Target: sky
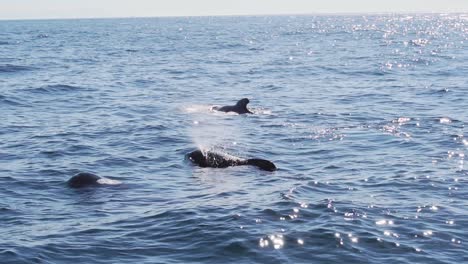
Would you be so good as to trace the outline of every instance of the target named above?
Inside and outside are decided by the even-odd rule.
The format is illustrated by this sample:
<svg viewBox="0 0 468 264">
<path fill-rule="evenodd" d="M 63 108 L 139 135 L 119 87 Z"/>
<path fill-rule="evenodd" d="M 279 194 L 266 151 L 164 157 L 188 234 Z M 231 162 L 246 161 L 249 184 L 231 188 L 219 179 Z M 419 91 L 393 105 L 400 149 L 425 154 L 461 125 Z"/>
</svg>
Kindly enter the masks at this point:
<svg viewBox="0 0 468 264">
<path fill-rule="evenodd" d="M 225 15 L 252 15 L 275 14 L 303 14 L 342 13 L 425 13 L 468 12 L 468 0 L 0 0 L 0 19 L 35 19 L 58 18 L 89 18 L 112 17 L 144 17 L 167 16 L 202 16 Z"/>
</svg>

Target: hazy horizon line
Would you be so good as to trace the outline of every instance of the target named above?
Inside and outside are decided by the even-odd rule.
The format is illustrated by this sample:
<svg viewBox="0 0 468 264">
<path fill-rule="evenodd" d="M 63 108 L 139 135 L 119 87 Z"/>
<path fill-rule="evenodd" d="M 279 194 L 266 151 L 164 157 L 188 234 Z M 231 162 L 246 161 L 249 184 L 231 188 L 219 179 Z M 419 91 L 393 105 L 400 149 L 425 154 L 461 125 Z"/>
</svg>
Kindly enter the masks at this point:
<svg viewBox="0 0 468 264">
<path fill-rule="evenodd" d="M 97 19 L 120 19 L 143 18 L 179 18 L 202 17 L 238 17 L 261 16 L 330 16 L 344 16 L 349 15 L 353 16 L 372 15 L 443 15 L 447 14 L 458 15 L 468 14 L 468 12 L 460 11 L 462 12 L 426 12 L 410 11 L 388 12 L 372 12 L 326 12 L 304 13 L 269 13 L 247 14 L 224 14 L 202 15 L 166 15 L 144 16 L 106 16 L 98 17 L 100 16 L 92 17 L 53 17 L 21 18 L 0 18 L 0 21 L 17 21 L 40 20 L 64 20 Z"/>
</svg>

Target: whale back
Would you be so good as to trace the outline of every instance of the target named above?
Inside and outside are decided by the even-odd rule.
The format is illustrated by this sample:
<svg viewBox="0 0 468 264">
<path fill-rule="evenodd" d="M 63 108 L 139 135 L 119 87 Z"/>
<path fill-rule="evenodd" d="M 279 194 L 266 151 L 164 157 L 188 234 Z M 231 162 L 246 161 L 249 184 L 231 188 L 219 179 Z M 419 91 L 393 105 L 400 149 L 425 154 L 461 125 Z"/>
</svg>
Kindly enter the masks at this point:
<svg viewBox="0 0 468 264">
<path fill-rule="evenodd" d="M 214 107 L 211 108 L 214 110 L 225 112 L 235 112 L 239 114 L 244 114 L 249 113 L 251 114 L 252 112 L 247 109 L 247 104 L 250 102 L 248 98 L 244 98 L 240 100 L 234 105 L 232 106 Z"/>
<path fill-rule="evenodd" d="M 75 175 L 71 178 L 67 182 L 70 187 L 75 188 L 79 188 L 98 184 L 98 180 L 102 178 L 96 175 L 91 173 L 88 173 L 82 172 Z"/>
<path fill-rule="evenodd" d="M 262 159 L 252 158 L 254 159 L 248 159 L 247 161 L 247 165 L 251 165 L 256 166 L 262 170 L 269 171 L 273 171 L 277 170 L 277 167 L 270 161 Z"/>
<path fill-rule="evenodd" d="M 193 163 L 201 167 L 225 168 L 230 166 L 234 166 L 249 165 L 255 166 L 262 170 L 269 171 L 274 171 L 278 169 L 275 164 L 270 161 L 256 158 L 245 160 L 232 156 L 225 155 L 218 153 L 210 151 L 206 151 L 204 152 L 200 150 L 196 150 L 187 154 L 187 158 Z"/>
<path fill-rule="evenodd" d="M 246 162 L 236 158 L 232 157 L 227 157 L 221 154 L 214 152 L 210 151 L 206 151 L 205 153 L 200 150 L 195 150 L 187 155 L 188 159 L 199 166 L 202 167 L 225 168 L 230 166 L 245 165 Z"/>
</svg>

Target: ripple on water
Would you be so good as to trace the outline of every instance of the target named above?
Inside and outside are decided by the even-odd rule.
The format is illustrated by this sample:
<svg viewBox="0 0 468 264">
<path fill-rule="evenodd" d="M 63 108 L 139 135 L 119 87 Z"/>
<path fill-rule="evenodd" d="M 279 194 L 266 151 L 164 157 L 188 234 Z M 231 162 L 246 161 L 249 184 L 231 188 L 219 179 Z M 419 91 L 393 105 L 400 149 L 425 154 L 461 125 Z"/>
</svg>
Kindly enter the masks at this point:
<svg viewBox="0 0 468 264">
<path fill-rule="evenodd" d="M 20 99 L 13 96 L 8 96 L 0 95 L 0 107 L 5 106 L 25 106 L 25 104 L 21 102 L 21 100 Z"/>
<path fill-rule="evenodd" d="M 339 16 L 293 16 L 68 20 L 2 22 L 0 57 L 0 108 L 3 112 L 0 133 L 0 263 L 109 263 L 110 258 L 115 263 L 306 263 L 465 263 L 467 254 L 466 153 L 466 20 L 460 15 L 409 15 Z M 245 167 L 225 169 L 196 168 L 183 160 L 186 153 L 199 146 L 218 149 L 242 157 L 267 157 L 282 168 L 272 174 Z M 79 190 L 67 188 L 66 180 L 80 171 L 90 171 L 125 184 Z M 253 115 L 227 114 L 210 110 L 212 105 L 245 97 L 251 98 Z"/>
<path fill-rule="evenodd" d="M 48 85 L 36 88 L 31 88 L 26 90 L 32 93 L 39 94 L 43 94 L 48 95 L 46 94 L 66 93 L 70 93 L 84 91 L 89 91 L 90 89 L 78 86 L 69 85 L 61 84 L 58 84 L 54 85 Z"/>
<path fill-rule="evenodd" d="M 16 73 L 28 71 L 32 71 L 36 69 L 35 67 L 18 65 L 10 64 L 0 64 L 0 74 L 4 73 L 5 74 Z"/>
</svg>

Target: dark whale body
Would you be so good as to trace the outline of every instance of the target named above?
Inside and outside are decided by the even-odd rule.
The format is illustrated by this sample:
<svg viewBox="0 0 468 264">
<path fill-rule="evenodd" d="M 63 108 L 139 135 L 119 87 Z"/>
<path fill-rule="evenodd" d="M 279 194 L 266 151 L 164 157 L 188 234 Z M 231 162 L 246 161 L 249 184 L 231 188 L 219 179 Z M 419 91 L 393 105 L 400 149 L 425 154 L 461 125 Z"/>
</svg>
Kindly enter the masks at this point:
<svg viewBox="0 0 468 264">
<path fill-rule="evenodd" d="M 71 178 L 67 182 L 70 188 L 79 188 L 96 185 L 99 185 L 98 179 L 99 180 L 102 178 L 94 174 L 82 172 L 75 175 Z"/>
<path fill-rule="evenodd" d="M 224 112 L 235 112 L 239 114 L 244 114 L 248 113 L 252 114 L 252 112 L 247 109 L 247 104 L 250 102 L 248 98 L 243 98 L 236 103 L 236 105 L 232 106 L 214 107 L 211 109 Z"/>
<path fill-rule="evenodd" d="M 242 159 L 234 157 L 227 157 L 221 154 L 214 152 L 209 151 L 203 152 L 200 150 L 196 150 L 191 152 L 186 155 L 189 160 L 193 163 L 201 167 L 224 168 L 231 166 L 235 166 L 250 165 L 255 166 L 262 170 L 269 171 L 274 171 L 278 168 L 271 162 L 267 160 L 261 159 Z"/>
</svg>

